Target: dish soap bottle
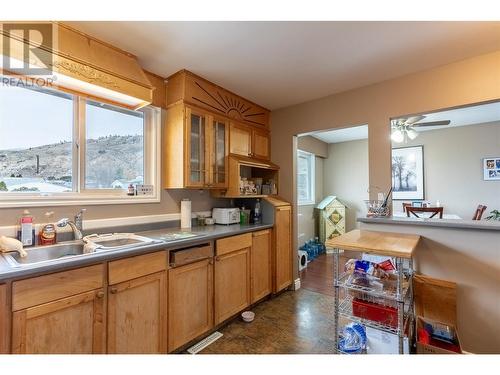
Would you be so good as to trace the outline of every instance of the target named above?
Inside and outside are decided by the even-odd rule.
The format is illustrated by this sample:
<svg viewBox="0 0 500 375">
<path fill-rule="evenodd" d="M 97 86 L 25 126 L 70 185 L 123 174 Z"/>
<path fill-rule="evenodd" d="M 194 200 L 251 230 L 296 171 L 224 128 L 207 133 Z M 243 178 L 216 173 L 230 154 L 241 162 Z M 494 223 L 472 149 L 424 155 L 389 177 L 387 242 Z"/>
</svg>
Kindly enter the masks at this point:
<svg viewBox="0 0 500 375">
<path fill-rule="evenodd" d="M 33 218 L 28 210 L 24 210 L 22 216 L 20 220 L 20 229 L 18 232 L 18 238 L 22 243 L 24 247 L 31 246 L 35 246 L 35 231 L 34 227 Z"/>
<path fill-rule="evenodd" d="M 56 243 L 57 239 L 57 234 L 56 229 L 54 224 L 50 222 L 54 212 L 51 211 L 51 212 L 44 213 L 48 223 L 44 225 L 41 229 L 39 233 L 39 245 L 52 245 Z"/>
<path fill-rule="evenodd" d="M 256 224 L 260 224 L 261 222 L 261 206 L 260 201 L 261 200 L 257 199 L 255 204 L 253 221 L 255 225 Z"/>
</svg>

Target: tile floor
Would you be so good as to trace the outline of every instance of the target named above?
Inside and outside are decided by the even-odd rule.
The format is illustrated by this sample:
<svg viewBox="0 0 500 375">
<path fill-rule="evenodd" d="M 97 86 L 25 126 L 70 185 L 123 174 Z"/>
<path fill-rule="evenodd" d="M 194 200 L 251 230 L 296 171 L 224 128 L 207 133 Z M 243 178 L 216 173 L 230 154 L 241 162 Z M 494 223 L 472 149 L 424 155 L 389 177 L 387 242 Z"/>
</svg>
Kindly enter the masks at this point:
<svg viewBox="0 0 500 375">
<path fill-rule="evenodd" d="M 276 297 L 261 303 L 252 310 L 257 315 L 252 323 L 245 323 L 239 317 L 218 331 L 225 335 L 200 353 L 207 354 L 324 354 L 330 353 L 333 346 L 332 332 L 333 322 L 333 297 L 304 289 L 300 289 L 296 291 L 287 291 Z"/>
</svg>

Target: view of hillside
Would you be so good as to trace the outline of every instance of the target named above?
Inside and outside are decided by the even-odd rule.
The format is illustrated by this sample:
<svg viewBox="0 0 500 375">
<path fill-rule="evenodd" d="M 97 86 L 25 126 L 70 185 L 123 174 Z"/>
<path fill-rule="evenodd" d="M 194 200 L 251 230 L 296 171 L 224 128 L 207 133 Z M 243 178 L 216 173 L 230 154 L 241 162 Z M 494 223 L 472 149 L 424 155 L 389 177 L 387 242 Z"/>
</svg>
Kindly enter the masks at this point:
<svg viewBox="0 0 500 375">
<path fill-rule="evenodd" d="M 0 150 L 0 190 L 16 190 L 47 191 L 66 191 L 71 190 L 72 172 L 72 142 L 61 142 L 54 144 L 46 145 L 19 150 Z M 120 188 L 129 182 L 141 183 L 143 173 L 143 137 L 139 135 L 132 135 L 120 136 L 114 135 L 95 139 L 88 139 L 86 149 L 86 187 L 91 188 Z M 37 155 L 39 159 L 37 168 Z"/>
</svg>

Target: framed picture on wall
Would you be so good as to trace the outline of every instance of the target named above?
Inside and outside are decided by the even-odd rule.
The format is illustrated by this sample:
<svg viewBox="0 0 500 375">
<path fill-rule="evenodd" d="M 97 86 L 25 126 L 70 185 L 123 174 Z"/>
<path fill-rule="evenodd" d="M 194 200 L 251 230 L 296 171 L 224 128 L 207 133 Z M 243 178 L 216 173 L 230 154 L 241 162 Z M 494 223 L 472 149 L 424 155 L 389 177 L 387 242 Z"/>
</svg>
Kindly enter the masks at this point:
<svg viewBox="0 0 500 375">
<path fill-rule="evenodd" d="M 491 157 L 489 158 L 484 158 L 483 161 L 483 179 L 487 181 L 500 180 L 500 157 Z"/>
<path fill-rule="evenodd" d="M 423 146 L 411 146 L 413 147 L 392 148 L 392 188 L 393 200 L 424 200 L 424 174 L 423 151 Z"/>
</svg>

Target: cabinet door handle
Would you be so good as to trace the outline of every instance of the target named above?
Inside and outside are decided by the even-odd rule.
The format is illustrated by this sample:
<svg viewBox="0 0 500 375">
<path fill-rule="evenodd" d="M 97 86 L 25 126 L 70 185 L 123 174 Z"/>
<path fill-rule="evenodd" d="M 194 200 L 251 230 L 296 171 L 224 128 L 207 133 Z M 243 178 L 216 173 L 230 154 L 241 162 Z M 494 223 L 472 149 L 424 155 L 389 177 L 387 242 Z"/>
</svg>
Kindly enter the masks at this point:
<svg viewBox="0 0 500 375">
<path fill-rule="evenodd" d="M 116 287 L 112 287 L 110 290 L 111 295 L 112 294 L 116 294 L 117 292 L 117 288 Z"/>
<path fill-rule="evenodd" d="M 104 297 L 104 293 L 103 291 L 99 291 L 96 293 L 96 297 L 98 298 L 102 298 Z"/>
<path fill-rule="evenodd" d="M 215 259 L 215 261 L 220 261 L 221 257 L 220 259 L 220 256 L 216 256 Z"/>
</svg>

